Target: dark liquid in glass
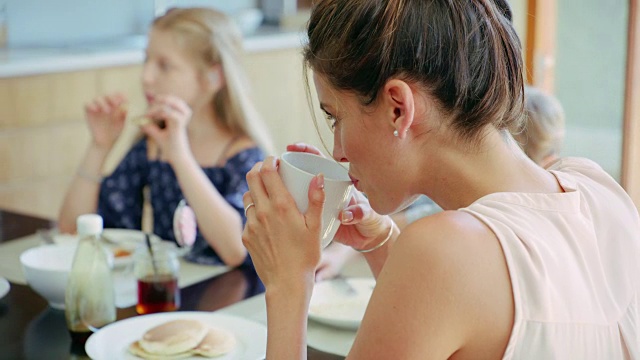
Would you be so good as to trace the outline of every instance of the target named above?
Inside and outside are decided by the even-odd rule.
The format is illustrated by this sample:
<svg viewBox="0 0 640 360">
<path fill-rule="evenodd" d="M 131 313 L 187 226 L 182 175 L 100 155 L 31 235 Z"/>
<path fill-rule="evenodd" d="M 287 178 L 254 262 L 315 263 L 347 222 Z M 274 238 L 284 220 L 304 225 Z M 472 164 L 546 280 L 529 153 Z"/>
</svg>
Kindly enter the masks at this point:
<svg viewBox="0 0 640 360">
<path fill-rule="evenodd" d="M 71 336 L 72 342 L 73 345 L 77 346 L 79 345 L 83 348 L 87 340 L 93 333 L 94 332 L 88 331 L 72 331 L 70 330 L 69 332 Z"/>
<path fill-rule="evenodd" d="M 180 294 L 177 277 L 170 275 L 150 275 L 138 280 L 138 302 L 136 308 L 137 313 L 142 314 L 146 314 L 159 312 L 174 311 L 180 307 Z"/>
</svg>

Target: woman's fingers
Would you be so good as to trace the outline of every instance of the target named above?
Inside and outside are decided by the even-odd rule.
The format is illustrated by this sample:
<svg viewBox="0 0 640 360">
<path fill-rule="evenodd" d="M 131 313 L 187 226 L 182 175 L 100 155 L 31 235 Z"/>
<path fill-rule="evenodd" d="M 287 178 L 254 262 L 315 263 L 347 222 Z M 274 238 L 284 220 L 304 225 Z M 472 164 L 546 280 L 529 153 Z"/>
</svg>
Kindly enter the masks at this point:
<svg viewBox="0 0 640 360">
<path fill-rule="evenodd" d="M 365 218 L 371 214 L 371 210 L 369 206 L 360 204 L 356 204 L 350 206 L 346 208 L 341 212 L 339 216 L 342 224 L 353 224 L 362 222 Z"/>
<path fill-rule="evenodd" d="M 304 143 L 294 143 L 296 144 L 291 144 L 287 145 L 286 149 L 287 151 L 298 152 L 305 152 L 325 157 L 324 156 L 320 150 L 314 146 Z"/>
<path fill-rule="evenodd" d="M 353 195 L 349 202 L 349 204 L 339 215 L 342 224 L 353 224 L 361 222 L 367 216 L 371 216 L 372 211 L 368 202 L 366 198 L 358 191 L 351 192 Z"/>
<path fill-rule="evenodd" d="M 279 160 L 273 156 L 268 156 L 264 161 L 260 170 L 260 175 L 265 189 L 268 196 L 277 208 L 288 207 L 293 203 L 293 199 L 286 188 L 278 172 Z"/>
<path fill-rule="evenodd" d="M 325 202 L 324 179 L 324 174 L 319 174 L 312 179 L 309 186 L 308 199 L 308 208 L 305 217 L 306 224 L 308 229 L 314 232 L 319 232 L 322 225 L 322 214 Z"/>
<path fill-rule="evenodd" d="M 256 211 L 258 209 L 260 204 L 265 200 L 265 206 L 268 198 L 267 192 L 260 174 L 263 162 L 257 162 L 247 174 L 246 177 L 248 185 L 251 198 L 256 207 Z"/>
<path fill-rule="evenodd" d="M 243 194 L 243 205 L 245 209 L 245 214 L 247 217 L 248 219 L 249 213 L 249 209 L 256 205 L 253 202 L 250 192 L 251 191 L 248 191 Z"/>
<path fill-rule="evenodd" d="M 291 195 L 285 186 L 278 172 L 278 159 L 272 156 L 268 156 L 265 160 L 262 165 L 259 172 L 266 195 L 269 199 L 273 209 L 281 214 L 291 211 L 293 209 L 297 210 L 295 203 Z M 308 193 L 308 208 L 305 215 L 305 220 L 307 228 L 315 233 L 321 228 L 322 214 L 325 200 L 324 183 L 324 176 L 321 174 L 314 177 L 310 183 Z"/>
</svg>

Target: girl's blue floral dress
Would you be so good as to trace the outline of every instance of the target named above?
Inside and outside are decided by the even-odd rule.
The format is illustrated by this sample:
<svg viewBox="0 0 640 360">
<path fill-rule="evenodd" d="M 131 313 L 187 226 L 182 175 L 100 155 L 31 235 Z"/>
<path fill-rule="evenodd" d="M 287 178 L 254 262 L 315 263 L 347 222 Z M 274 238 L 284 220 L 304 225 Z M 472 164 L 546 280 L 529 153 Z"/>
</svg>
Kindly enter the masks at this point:
<svg viewBox="0 0 640 360">
<path fill-rule="evenodd" d="M 103 217 L 105 228 L 141 229 L 144 198 L 143 189 L 148 185 L 153 212 L 153 226 L 154 234 L 166 240 L 176 241 L 173 230 L 173 214 L 179 202 L 184 198 L 175 174 L 170 164 L 159 160 L 149 160 L 147 154 L 147 140 L 143 139 L 134 145 L 111 175 L 102 180 L 98 204 L 98 213 Z M 264 160 L 264 154 L 258 147 L 243 150 L 227 160 L 223 166 L 202 168 L 211 182 L 228 203 L 236 209 L 242 218 L 243 224 L 245 220 L 242 196 L 247 190 L 246 173 L 258 162 Z M 190 261 L 202 264 L 222 264 L 221 260 L 198 231 L 194 245 L 185 258 Z M 244 264 L 252 264 L 249 255 Z"/>
</svg>

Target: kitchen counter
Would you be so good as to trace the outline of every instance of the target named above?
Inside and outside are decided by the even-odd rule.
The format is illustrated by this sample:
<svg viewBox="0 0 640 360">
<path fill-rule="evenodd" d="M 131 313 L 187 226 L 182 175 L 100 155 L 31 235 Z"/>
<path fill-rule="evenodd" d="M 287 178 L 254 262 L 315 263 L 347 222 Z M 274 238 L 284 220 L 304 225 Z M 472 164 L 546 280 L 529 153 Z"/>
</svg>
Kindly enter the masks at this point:
<svg viewBox="0 0 640 360">
<path fill-rule="evenodd" d="M 62 72 L 73 71 L 138 64 L 143 61 L 146 42 L 146 35 L 138 35 L 102 43 L 69 46 L 47 47 L 12 48 L 0 49 L 0 78 L 4 78 Z M 305 33 L 288 30 L 282 30 L 274 26 L 262 26 L 254 33 L 245 37 L 243 45 L 246 53 L 253 53 L 301 47 L 305 38 Z"/>
</svg>

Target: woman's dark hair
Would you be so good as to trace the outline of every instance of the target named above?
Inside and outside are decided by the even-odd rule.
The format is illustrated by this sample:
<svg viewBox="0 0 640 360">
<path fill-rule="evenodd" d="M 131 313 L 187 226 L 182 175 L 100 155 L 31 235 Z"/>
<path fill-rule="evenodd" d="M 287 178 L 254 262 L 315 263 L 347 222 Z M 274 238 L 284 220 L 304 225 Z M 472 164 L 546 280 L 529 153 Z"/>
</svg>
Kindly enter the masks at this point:
<svg viewBox="0 0 640 360">
<path fill-rule="evenodd" d="M 308 26 L 308 44 L 304 50 L 305 65 L 325 77 L 333 87 L 358 94 L 364 106 L 374 103 L 380 90 L 389 79 L 398 78 L 420 84 L 434 97 L 441 109 L 452 118 L 452 125 L 463 138 L 470 141 L 477 140 L 485 126 L 491 124 L 500 129 L 506 129 L 521 121 L 523 110 L 523 70 L 520 41 L 511 23 L 511 11 L 506 0 L 318 0 L 312 11 Z"/>
</svg>

